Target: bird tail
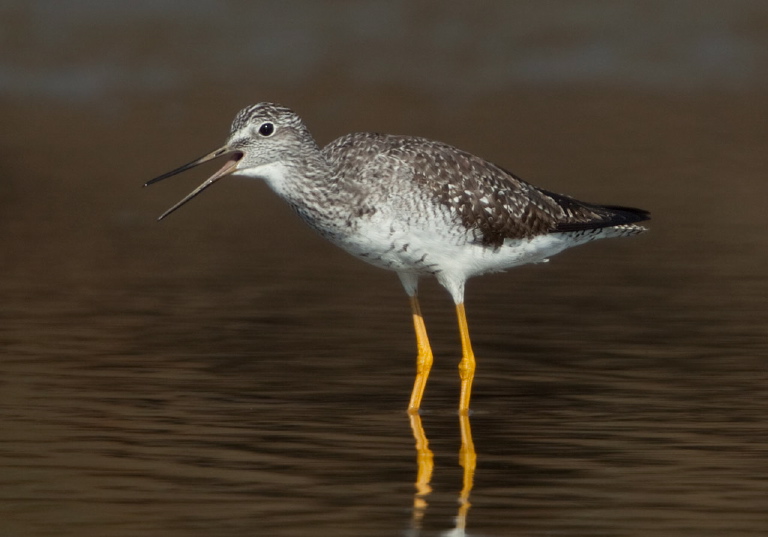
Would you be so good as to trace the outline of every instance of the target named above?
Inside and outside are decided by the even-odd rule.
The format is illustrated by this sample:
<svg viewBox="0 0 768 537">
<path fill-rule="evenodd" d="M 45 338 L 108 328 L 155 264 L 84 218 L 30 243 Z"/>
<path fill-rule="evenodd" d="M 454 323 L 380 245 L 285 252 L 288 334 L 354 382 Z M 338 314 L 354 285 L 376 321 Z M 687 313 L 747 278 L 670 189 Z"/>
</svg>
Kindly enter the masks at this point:
<svg viewBox="0 0 768 537">
<path fill-rule="evenodd" d="M 543 193 L 553 199 L 564 211 L 567 217 L 557 223 L 555 231 L 562 232 L 572 232 L 608 228 L 616 228 L 624 234 L 637 234 L 647 229 L 643 226 L 636 224 L 650 219 L 650 212 L 642 209 L 622 206 L 592 204 L 579 201 L 564 195 L 543 191 Z"/>
</svg>

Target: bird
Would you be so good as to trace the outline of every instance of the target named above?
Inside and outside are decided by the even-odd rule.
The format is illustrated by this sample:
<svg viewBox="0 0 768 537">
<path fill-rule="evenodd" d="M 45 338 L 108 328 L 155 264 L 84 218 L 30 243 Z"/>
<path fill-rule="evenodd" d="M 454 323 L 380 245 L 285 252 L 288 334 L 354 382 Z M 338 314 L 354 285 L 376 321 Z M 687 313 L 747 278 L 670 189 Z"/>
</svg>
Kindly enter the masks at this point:
<svg viewBox="0 0 768 537">
<path fill-rule="evenodd" d="M 465 283 L 469 278 L 531 263 L 542 263 L 563 250 L 598 239 L 631 236 L 647 231 L 639 222 L 650 220 L 650 212 L 637 208 L 589 203 L 536 187 L 502 167 L 446 143 L 419 137 L 360 131 L 344 135 L 324 146 L 319 146 L 298 114 L 283 105 L 266 102 L 244 107 L 233 120 L 228 138 L 222 147 L 145 183 L 145 187 L 222 156 L 229 157 L 221 168 L 157 219 L 162 220 L 225 176 L 239 176 L 262 180 L 281 198 L 287 202 L 304 222 L 326 239 L 369 264 L 396 272 L 408 297 L 417 345 L 416 374 L 407 410 L 418 414 L 434 358 L 418 298 L 418 285 L 421 277 L 435 277 L 453 298 L 461 342 L 459 415 L 468 415 L 476 363 L 465 311 Z"/>
</svg>

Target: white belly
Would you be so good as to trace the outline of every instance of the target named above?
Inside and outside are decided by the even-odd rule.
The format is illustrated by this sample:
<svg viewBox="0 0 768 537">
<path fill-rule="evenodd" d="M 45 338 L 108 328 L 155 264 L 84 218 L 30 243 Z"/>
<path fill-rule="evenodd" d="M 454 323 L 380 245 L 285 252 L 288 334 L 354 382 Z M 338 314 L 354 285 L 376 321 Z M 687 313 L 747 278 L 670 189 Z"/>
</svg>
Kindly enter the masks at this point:
<svg viewBox="0 0 768 537">
<path fill-rule="evenodd" d="M 384 222 L 373 220 L 363 226 L 352 237 L 336 237 L 334 242 L 352 254 L 367 262 L 382 268 L 421 275 L 435 275 L 444 274 L 453 278 L 465 279 L 485 273 L 502 271 L 509 268 L 530 263 L 545 262 L 547 258 L 575 245 L 597 238 L 594 234 L 576 237 L 570 234 L 556 233 L 539 236 L 529 239 L 509 239 L 500 247 L 487 246 L 465 234 L 446 232 L 446 228 L 435 229 L 431 226 L 402 226 L 395 222 Z"/>
</svg>

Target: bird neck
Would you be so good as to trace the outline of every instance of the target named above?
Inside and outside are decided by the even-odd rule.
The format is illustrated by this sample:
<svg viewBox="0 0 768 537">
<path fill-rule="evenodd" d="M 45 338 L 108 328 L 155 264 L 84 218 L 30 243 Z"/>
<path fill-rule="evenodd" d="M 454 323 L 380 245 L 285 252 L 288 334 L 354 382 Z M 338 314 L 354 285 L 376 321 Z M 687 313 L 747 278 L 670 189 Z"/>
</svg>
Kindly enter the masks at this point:
<svg viewBox="0 0 768 537">
<path fill-rule="evenodd" d="M 320 231 L 330 230 L 338 220 L 339 210 L 353 204 L 346 198 L 351 198 L 351 193 L 339 182 L 339 177 L 333 166 L 321 152 L 304 152 L 300 157 L 271 165 L 273 169 L 271 174 L 265 177 L 269 186 L 293 208 L 306 223 Z"/>
</svg>

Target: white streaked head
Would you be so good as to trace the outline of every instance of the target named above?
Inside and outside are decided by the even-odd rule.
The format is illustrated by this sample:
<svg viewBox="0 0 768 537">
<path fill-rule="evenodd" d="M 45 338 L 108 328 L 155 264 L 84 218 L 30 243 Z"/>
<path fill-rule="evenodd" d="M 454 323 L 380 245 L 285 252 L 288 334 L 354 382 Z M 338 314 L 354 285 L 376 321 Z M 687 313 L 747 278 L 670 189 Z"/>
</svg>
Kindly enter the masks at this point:
<svg viewBox="0 0 768 537">
<path fill-rule="evenodd" d="M 219 179 L 228 175 L 236 175 L 262 179 L 268 182 L 273 189 L 280 192 L 291 164 L 301 157 L 305 151 L 318 151 L 317 146 L 308 130 L 296 113 L 285 107 L 271 103 L 260 103 L 245 108 L 237 114 L 232 124 L 230 134 L 224 145 L 202 157 L 147 182 L 145 186 L 152 184 L 197 166 L 210 160 L 226 155 L 230 157 L 224 166 L 183 199 L 160 216 L 159 220 L 164 218 L 200 193 Z"/>
</svg>

